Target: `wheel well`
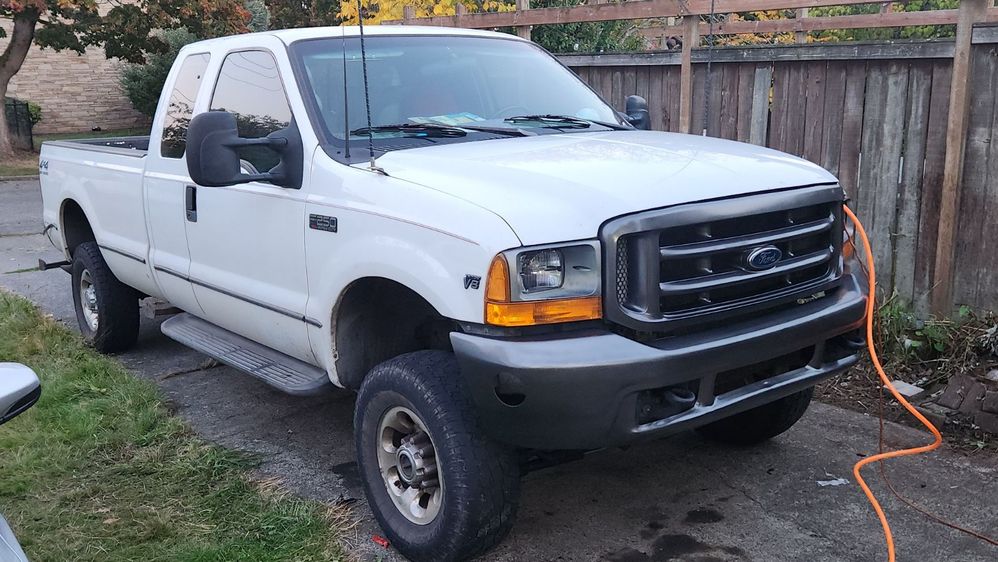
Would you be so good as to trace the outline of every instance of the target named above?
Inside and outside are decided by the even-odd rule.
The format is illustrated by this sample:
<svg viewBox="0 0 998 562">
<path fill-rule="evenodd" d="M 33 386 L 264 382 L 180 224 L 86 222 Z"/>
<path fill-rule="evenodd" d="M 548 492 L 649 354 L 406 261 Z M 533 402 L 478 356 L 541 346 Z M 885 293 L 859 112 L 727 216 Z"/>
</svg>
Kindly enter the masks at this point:
<svg viewBox="0 0 998 562">
<path fill-rule="evenodd" d="M 407 352 L 429 349 L 451 350 L 449 335 L 456 327 L 453 321 L 443 317 L 426 300 L 410 289 L 396 282 L 382 278 L 364 278 L 354 282 L 345 291 L 334 312 L 333 329 L 334 356 L 337 375 L 341 383 L 348 388 L 358 388 L 366 375 L 377 364 Z"/>
<path fill-rule="evenodd" d="M 68 199 L 63 203 L 62 212 L 62 227 L 67 249 L 71 257 L 78 246 L 83 243 L 91 241 L 96 241 L 92 228 L 82 208 L 74 200 Z"/>
</svg>

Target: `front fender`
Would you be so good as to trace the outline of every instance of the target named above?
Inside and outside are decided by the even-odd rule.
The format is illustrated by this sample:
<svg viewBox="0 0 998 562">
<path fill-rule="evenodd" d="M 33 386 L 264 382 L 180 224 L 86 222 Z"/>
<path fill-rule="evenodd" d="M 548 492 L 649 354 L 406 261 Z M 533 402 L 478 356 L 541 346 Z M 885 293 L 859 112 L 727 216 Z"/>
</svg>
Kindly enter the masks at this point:
<svg viewBox="0 0 998 562">
<path fill-rule="evenodd" d="M 408 182 L 351 169 L 339 181 L 353 178 L 360 186 L 353 190 L 343 185 L 344 198 L 320 193 L 309 196 L 306 211 L 311 219 L 316 214 L 315 226 L 307 229 L 305 238 L 309 291 L 306 316 L 322 320 L 323 327 L 311 326 L 308 331 L 315 356 L 336 382 L 333 354 L 333 336 L 336 305 L 347 288 L 356 280 L 371 277 L 384 278 L 398 283 L 417 293 L 445 317 L 468 322 L 482 322 L 484 315 L 484 279 L 494 256 L 503 250 L 519 245 L 519 240 L 505 222 L 495 214 L 449 195 Z M 352 193 L 364 193 L 364 198 L 350 198 Z"/>
</svg>

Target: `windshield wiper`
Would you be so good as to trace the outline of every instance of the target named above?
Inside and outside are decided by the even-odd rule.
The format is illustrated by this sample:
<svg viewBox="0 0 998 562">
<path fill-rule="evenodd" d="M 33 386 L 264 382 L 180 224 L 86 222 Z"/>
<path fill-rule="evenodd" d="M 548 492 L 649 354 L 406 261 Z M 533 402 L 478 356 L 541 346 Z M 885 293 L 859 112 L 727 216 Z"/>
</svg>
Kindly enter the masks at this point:
<svg viewBox="0 0 998 562">
<path fill-rule="evenodd" d="M 358 128 L 349 132 L 353 136 L 366 136 L 373 133 L 391 133 L 396 132 L 419 137 L 435 137 L 439 138 L 462 137 L 467 135 L 467 131 L 457 127 L 428 123 L 405 123 L 403 124 L 392 124 Z"/>
<path fill-rule="evenodd" d="M 617 130 L 624 130 L 629 129 L 624 126 L 571 116 L 550 114 L 538 114 L 536 115 L 529 115 L 515 116 L 504 119 L 504 121 L 515 123 L 526 122 L 530 122 L 551 123 L 546 127 L 563 129 L 576 128 L 581 129 L 588 128 L 593 124 Z"/>
</svg>

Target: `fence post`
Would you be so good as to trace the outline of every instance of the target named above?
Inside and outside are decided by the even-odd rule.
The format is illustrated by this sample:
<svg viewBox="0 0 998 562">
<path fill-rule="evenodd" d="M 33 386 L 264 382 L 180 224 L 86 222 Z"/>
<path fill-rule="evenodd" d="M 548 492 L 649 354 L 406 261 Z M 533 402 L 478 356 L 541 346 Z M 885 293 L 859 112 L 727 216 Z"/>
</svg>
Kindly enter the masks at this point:
<svg viewBox="0 0 998 562">
<path fill-rule="evenodd" d="M 681 59 L 679 131 L 683 133 L 691 132 L 693 86 L 692 49 L 698 45 L 699 39 L 699 16 L 693 15 L 687 15 L 683 17 L 683 28 L 684 28 Z"/>
<path fill-rule="evenodd" d="M 411 25 L 412 21 L 415 17 L 415 7 L 411 5 L 407 5 L 403 7 L 403 21 L 405 25 Z"/>
<path fill-rule="evenodd" d="M 515 28 L 517 36 L 529 40 L 531 39 L 531 26 L 519 26 Z M 516 0 L 516 9 L 518 13 L 530 9 L 530 0 Z"/>
<path fill-rule="evenodd" d="M 972 36 L 974 23 L 982 20 L 992 0 L 963 0 L 960 4 L 955 42 L 946 139 L 946 146 L 940 204 L 938 230 L 931 299 L 931 312 L 938 316 L 948 316 L 954 304 L 953 283 L 955 250 L 962 185 L 962 177 L 968 126 L 971 89 L 969 79 L 972 51 Z"/>
<path fill-rule="evenodd" d="M 795 32 L 795 42 L 799 44 L 803 44 L 807 42 L 807 32 L 802 30 Z M 795 19 L 802 20 L 808 17 L 809 9 L 807 8 L 800 8 L 796 10 Z"/>
</svg>

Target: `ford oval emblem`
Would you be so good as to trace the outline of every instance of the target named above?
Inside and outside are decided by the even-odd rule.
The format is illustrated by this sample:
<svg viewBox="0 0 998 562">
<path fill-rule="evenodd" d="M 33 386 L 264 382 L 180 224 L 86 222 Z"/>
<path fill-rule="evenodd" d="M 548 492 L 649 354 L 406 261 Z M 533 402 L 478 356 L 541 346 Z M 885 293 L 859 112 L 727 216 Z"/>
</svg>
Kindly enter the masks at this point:
<svg viewBox="0 0 998 562">
<path fill-rule="evenodd" d="M 768 245 L 752 249 L 747 254 L 745 259 L 747 267 L 753 270 L 760 271 L 769 269 L 775 266 L 781 259 L 783 255 L 781 250 L 775 246 Z"/>
</svg>

